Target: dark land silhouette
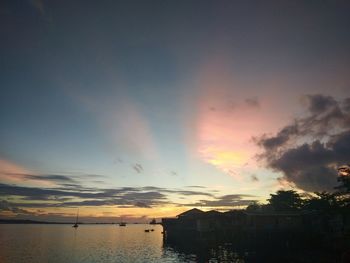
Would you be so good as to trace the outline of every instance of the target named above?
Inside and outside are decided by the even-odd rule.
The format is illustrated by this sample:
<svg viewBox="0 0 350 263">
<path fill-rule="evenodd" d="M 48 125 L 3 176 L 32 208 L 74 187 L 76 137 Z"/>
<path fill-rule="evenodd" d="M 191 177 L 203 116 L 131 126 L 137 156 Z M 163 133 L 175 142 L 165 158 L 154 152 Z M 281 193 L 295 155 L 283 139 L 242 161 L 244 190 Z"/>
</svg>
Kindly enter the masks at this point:
<svg viewBox="0 0 350 263">
<path fill-rule="evenodd" d="M 267 204 L 252 203 L 245 210 L 234 210 L 226 212 L 210 211 L 205 212 L 195 208 L 180 214 L 175 218 L 163 218 L 162 223 L 164 230 L 164 244 L 175 248 L 184 253 L 201 255 L 201 259 L 204 263 L 214 254 L 225 262 L 349 262 L 350 246 L 350 166 L 344 166 L 339 169 L 339 184 L 334 192 L 318 192 L 311 196 L 305 198 L 293 190 L 282 190 L 270 195 Z"/>
</svg>

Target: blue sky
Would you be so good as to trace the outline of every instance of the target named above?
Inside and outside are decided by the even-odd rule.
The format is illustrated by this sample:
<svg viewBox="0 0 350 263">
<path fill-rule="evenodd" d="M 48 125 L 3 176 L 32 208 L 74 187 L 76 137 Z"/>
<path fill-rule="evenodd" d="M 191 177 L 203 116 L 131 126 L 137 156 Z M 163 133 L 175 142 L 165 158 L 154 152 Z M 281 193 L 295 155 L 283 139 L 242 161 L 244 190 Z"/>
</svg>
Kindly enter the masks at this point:
<svg viewBox="0 0 350 263">
<path fill-rule="evenodd" d="M 312 191 L 324 187 L 330 187 L 334 178 L 331 168 L 345 160 L 341 156 L 324 164 L 327 180 L 320 179 L 311 172 L 304 182 L 291 176 L 291 171 L 302 173 L 278 162 L 290 156 L 288 150 L 297 149 L 305 142 L 314 154 L 312 146 L 315 141 L 328 142 L 332 136 L 346 132 L 347 104 L 346 99 L 349 95 L 349 4 L 345 1 L 307 2 L 251 1 L 108 1 L 101 2 L 28 0 L 2 2 L 0 9 L 1 58 L 0 141 L 0 178 L 2 185 L 2 216 L 40 216 L 53 219 L 72 216 L 78 204 L 69 204 L 61 197 L 56 200 L 49 194 L 39 208 L 28 205 L 29 196 L 19 195 L 18 189 L 11 186 L 46 188 L 60 188 L 73 177 L 75 186 L 70 191 L 104 191 L 111 188 L 138 187 L 138 192 L 147 193 L 146 185 L 179 191 L 169 195 L 169 190 L 163 193 L 168 203 L 154 203 L 140 208 L 136 203 L 150 201 L 145 199 L 129 199 L 126 205 L 115 203 L 85 207 L 86 217 L 99 217 L 120 215 L 157 217 L 172 215 L 200 204 L 207 209 L 230 209 L 236 206 L 243 206 L 254 200 L 262 201 L 279 188 L 293 187 L 299 191 Z M 278 155 L 268 156 L 267 152 L 274 152 L 264 142 L 285 133 L 280 132 L 293 123 L 298 123 L 298 130 L 305 129 L 303 134 L 288 134 L 288 144 L 279 146 Z M 336 132 L 321 136 L 314 131 L 321 129 L 321 125 L 306 128 L 305 119 L 324 120 L 331 117 Z M 206 206 L 206 201 L 221 200 L 226 202 L 230 197 L 231 205 Z M 204 195 L 182 194 L 181 189 L 199 189 Z M 337 109 L 342 110 L 342 118 L 326 115 Z M 324 111 L 314 112 L 312 106 L 322 104 Z M 80 197 L 71 197 L 77 202 L 91 200 Z M 59 213 L 53 213 L 53 204 L 61 207 Z M 15 213 L 14 207 L 24 209 L 27 213 Z M 323 145 L 329 150 L 335 150 L 331 144 Z M 53 175 L 67 176 L 62 181 Z M 305 183 L 309 177 L 315 183 Z M 206 197 L 211 190 L 215 194 Z"/>
</svg>

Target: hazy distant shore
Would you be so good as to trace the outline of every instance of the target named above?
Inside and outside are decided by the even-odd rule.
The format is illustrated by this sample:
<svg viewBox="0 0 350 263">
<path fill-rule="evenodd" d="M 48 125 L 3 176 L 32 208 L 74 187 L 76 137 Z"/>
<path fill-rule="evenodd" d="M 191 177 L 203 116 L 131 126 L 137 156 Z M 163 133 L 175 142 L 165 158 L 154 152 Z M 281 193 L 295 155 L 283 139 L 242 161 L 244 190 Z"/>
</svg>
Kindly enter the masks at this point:
<svg viewBox="0 0 350 263">
<path fill-rule="evenodd" d="M 0 219 L 0 224 L 73 224 L 76 222 L 59 222 L 41 221 L 32 220 L 18 219 Z M 114 224 L 118 224 L 116 223 L 99 222 L 91 223 L 87 223 L 79 222 L 79 224 L 89 225 L 90 224 L 109 224 L 107 225 Z M 130 223 L 133 224 L 143 224 L 141 223 Z"/>
</svg>

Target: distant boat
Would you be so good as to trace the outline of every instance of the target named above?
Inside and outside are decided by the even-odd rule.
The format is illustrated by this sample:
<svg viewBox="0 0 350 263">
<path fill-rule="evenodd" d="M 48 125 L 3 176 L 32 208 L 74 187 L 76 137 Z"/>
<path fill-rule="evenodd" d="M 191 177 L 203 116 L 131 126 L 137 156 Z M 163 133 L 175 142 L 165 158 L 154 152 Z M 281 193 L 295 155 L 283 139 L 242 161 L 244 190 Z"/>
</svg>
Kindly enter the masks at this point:
<svg viewBox="0 0 350 263">
<path fill-rule="evenodd" d="M 156 224 L 157 224 L 157 223 L 155 218 L 151 220 L 149 224 L 153 224 L 151 225 Z"/>
<path fill-rule="evenodd" d="M 147 229 L 143 231 L 148 232 L 151 230 Z"/>
<path fill-rule="evenodd" d="M 155 229 L 151 229 L 152 233 L 154 230 Z"/>
<path fill-rule="evenodd" d="M 76 222 L 75 223 L 72 227 L 74 228 L 78 228 L 78 221 L 79 213 L 79 209 L 78 209 L 76 218 Z"/>
<path fill-rule="evenodd" d="M 118 225 L 124 227 L 126 226 L 126 222 L 123 221 L 123 217 L 120 217 L 120 223 L 119 221 Z"/>
</svg>

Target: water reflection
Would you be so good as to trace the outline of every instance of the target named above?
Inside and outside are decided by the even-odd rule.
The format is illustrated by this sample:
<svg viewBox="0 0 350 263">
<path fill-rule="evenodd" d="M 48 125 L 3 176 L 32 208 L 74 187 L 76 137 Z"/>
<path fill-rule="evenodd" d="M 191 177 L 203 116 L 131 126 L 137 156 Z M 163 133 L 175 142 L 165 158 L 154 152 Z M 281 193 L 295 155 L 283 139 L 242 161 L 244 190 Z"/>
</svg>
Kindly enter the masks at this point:
<svg viewBox="0 0 350 263">
<path fill-rule="evenodd" d="M 249 253 L 244 254 L 237 251 L 231 244 L 227 244 L 217 245 L 212 247 L 201 244 L 190 243 L 186 244 L 176 244 L 172 242 L 170 243 L 165 241 L 164 246 L 164 253 L 172 253 L 177 255 L 181 262 L 196 262 L 200 263 L 209 262 L 221 262 L 225 263 L 228 262 L 237 263 L 241 263 L 248 262 L 245 258 Z"/>
<path fill-rule="evenodd" d="M 162 262 L 162 243 L 161 226 L 154 226 L 155 231 L 150 233 L 144 233 L 144 225 L 129 225 L 126 227 L 120 227 L 116 225 L 82 225 L 77 229 L 73 229 L 68 225 L 0 225 L 0 262 L 7 263 L 30 262 L 74 262 L 74 263 L 87 262 Z"/>
<path fill-rule="evenodd" d="M 157 263 L 170 262 L 174 263 L 187 262 L 211 262 L 232 262 L 237 263 L 268 262 L 336 262 L 332 256 L 320 254 L 319 251 L 286 250 L 274 248 L 256 250 L 235 246 L 230 243 L 217 244 L 185 242 L 175 242 L 163 241 L 162 227 L 158 225 L 151 226 L 155 231 L 146 233 L 144 230 L 151 227 L 147 225 L 129 225 L 122 227 L 115 225 L 81 225 L 78 229 L 74 229 L 69 225 L 0 225 L 0 263 L 36 263 L 40 262 L 61 263 L 105 263 L 113 262 L 117 263 L 146 262 Z"/>
<path fill-rule="evenodd" d="M 307 247 L 301 246 L 297 248 L 293 247 L 271 246 L 271 244 L 256 247 L 247 246 L 243 247 L 237 244 L 235 245 L 231 243 L 217 243 L 189 242 L 182 241 L 176 243 L 173 239 L 171 242 L 164 240 L 164 254 L 172 254 L 176 255 L 180 262 L 185 262 L 212 263 L 216 262 L 225 263 L 231 262 L 236 263 L 258 263 L 265 262 L 272 263 L 277 262 L 292 263 L 309 263 L 319 262 L 330 263 L 344 262 L 340 260 L 340 254 L 334 253 L 327 249 L 310 249 L 310 246 Z"/>
</svg>

